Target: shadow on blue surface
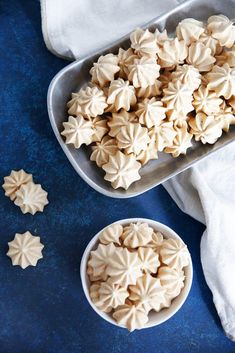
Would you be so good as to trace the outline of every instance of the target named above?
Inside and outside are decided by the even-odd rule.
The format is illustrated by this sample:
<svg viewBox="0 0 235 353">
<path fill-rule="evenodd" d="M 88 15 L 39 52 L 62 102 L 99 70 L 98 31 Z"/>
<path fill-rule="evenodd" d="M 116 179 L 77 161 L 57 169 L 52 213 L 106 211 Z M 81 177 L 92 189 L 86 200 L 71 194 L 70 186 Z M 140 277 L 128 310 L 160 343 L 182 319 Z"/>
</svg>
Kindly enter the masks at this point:
<svg viewBox="0 0 235 353">
<path fill-rule="evenodd" d="M 4 196 L 4 191 L 0 190 L 0 222 L 1 227 L 0 246 L 0 353 L 110 353 L 127 351 L 138 353 L 189 353 L 229 353 L 235 351 L 234 344 L 224 336 L 212 301 L 212 297 L 204 279 L 199 256 L 200 240 L 204 227 L 180 211 L 161 186 L 154 189 L 139 197 L 128 200 L 113 200 L 98 194 L 85 184 L 77 175 L 61 150 L 52 132 L 47 114 L 46 101 L 47 88 L 51 79 L 67 63 L 49 53 L 44 46 L 40 26 L 40 9 L 38 1 L 0 1 L 0 58 L 1 120 L 0 177 L 10 174 L 10 170 L 23 168 L 33 174 L 36 182 L 42 183 L 44 188 L 48 191 L 50 204 L 45 208 L 45 212 L 34 216 L 22 214 L 19 209 Z M 90 308 L 82 291 L 79 275 L 79 267 L 81 256 L 88 242 L 96 232 L 109 223 L 125 217 L 143 217 L 155 219 L 167 224 L 182 236 L 191 251 L 194 265 L 194 282 L 188 299 L 180 311 L 169 321 L 157 327 L 130 334 L 103 321 Z M 20 233 L 28 230 L 40 236 L 45 246 L 44 257 L 35 268 L 29 268 L 24 271 L 11 266 L 10 261 L 5 255 L 7 248 L 7 242 L 11 240 L 16 232 Z"/>
</svg>

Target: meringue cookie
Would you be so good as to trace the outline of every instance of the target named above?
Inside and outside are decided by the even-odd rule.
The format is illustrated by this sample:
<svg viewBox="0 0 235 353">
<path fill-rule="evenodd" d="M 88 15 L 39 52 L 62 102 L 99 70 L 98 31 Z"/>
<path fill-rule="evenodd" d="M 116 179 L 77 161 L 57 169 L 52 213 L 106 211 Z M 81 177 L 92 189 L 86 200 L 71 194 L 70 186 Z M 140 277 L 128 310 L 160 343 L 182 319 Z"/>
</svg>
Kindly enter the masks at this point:
<svg viewBox="0 0 235 353">
<path fill-rule="evenodd" d="M 122 234 L 123 230 L 123 229 L 122 225 L 115 223 L 116 224 L 112 224 L 104 229 L 101 234 L 100 233 L 99 239 L 102 244 L 117 243 L 115 244 L 121 245 L 120 238 Z"/>
<path fill-rule="evenodd" d="M 146 98 L 141 102 L 138 103 L 136 114 L 139 118 L 139 123 L 143 124 L 149 128 L 150 128 L 156 125 L 158 126 L 166 116 L 165 114 L 166 110 L 166 109 L 161 101 L 157 101 L 154 97 L 150 99 Z"/>
<path fill-rule="evenodd" d="M 165 147 L 170 146 L 173 144 L 173 141 L 177 134 L 173 126 L 173 122 L 165 122 L 163 121 L 159 126 L 155 126 L 152 130 L 152 134 L 156 135 L 155 136 L 155 141 L 157 150 L 161 152 Z"/>
<path fill-rule="evenodd" d="M 166 291 L 166 294 L 172 299 L 178 296 L 184 286 L 185 275 L 183 270 L 179 269 L 172 268 L 167 266 L 163 266 L 158 269 L 158 273 L 157 278 L 159 279 L 162 286 Z"/>
<path fill-rule="evenodd" d="M 166 105 L 168 109 L 173 109 L 175 110 L 184 112 L 186 114 L 189 112 L 194 110 L 194 108 L 192 105 L 193 95 L 192 97 L 192 92 L 187 86 L 178 81 L 175 82 L 170 82 L 167 88 L 164 88 L 163 92 L 164 92 L 162 100 Z"/>
<path fill-rule="evenodd" d="M 136 248 L 138 247 L 147 245 L 150 241 L 153 233 L 153 228 L 152 228 L 146 223 L 136 222 L 138 223 L 131 223 L 127 226 L 124 227 L 122 235 L 123 243 L 124 246 L 131 248 Z"/>
<path fill-rule="evenodd" d="M 99 296 L 99 300 L 107 307 L 113 308 L 117 308 L 118 306 L 126 304 L 125 303 L 125 301 L 129 295 L 129 292 L 124 288 L 116 284 L 115 285 L 110 277 L 106 282 L 102 282 L 98 290 Z"/>
<path fill-rule="evenodd" d="M 212 70 L 212 71 L 207 74 L 208 84 L 208 89 L 213 90 L 217 93 L 218 96 L 224 96 L 225 99 L 228 99 L 232 97 L 235 93 L 235 68 L 230 68 L 228 64 L 226 62 L 222 67 L 215 65 Z"/>
<path fill-rule="evenodd" d="M 67 104 L 68 110 L 68 114 L 76 116 L 81 114 L 82 113 L 81 104 L 81 89 L 79 92 L 73 93 L 72 94 L 72 98 Z"/>
<path fill-rule="evenodd" d="M 202 35 L 205 30 L 204 27 L 203 22 L 197 20 L 192 18 L 187 18 L 179 22 L 179 23 L 176 28 L 176 34 L 179 40 L 184 40 L 187 45 L 191 44 L 193 42 L 197 41 L 201 35 Z"/>
<path fill-rule="evenodd" d="M 122 78 L 127 79 L 127 78 L 129 74 L 129 66 L 133 64 L 134 63 L 134 59 L 138 58 L 138 57 L 134 52 L 132 48 L 129 48 L 126 50 L 119 48 L 118 57 L 118 64 L 120 68 L 119 75 Z"/>
<path fill-rule="evenodd" d="M 4 177 L 4 183 L 2 186 L 5 191 L 5 196 L 9 197 L 12 201 L 14 201 L 16 197 L 16 193 L 22 185 L 26 184 L 29 182 L 33 181 L 32 176 L 32 174 L 29 174 L 27 173 L 22 169 L 18 171 L 12 170 L 9 176 Z"/>
<path fill-rule="evenodd" d="M 116 73 L 121 69 L 118 65 L 118 57 L 110 53 L 105 55 L 100 56 L 97 62 L 98 63 L 94 63 L 92 69 L 91 67 L 90 73 L 92 77 L 92 82 L 96 83 L 101 86 L 99 87 L 104 87 L 107 83 L 114 80 L 114 77 Z"/>
<path fill-rule="evenodd" d="M 159 257 L 158 253 L 154 252 L 151 247 L 144 248 L 146 247 L 139 247 L 138 250 L 138 255 L 141 261 L 141 269 L 146 273 L 156 273 L 158 268 L 160 265 Z"/>
<path fill-rule="evenodd" d="M 181 111 L 173 110 L 168 110 L 166 114 L 169 121 L 172 122 L 173 122 L 174 127 L 176 126 L 181 128 L 182 127 L 183 127 L 188 120 L 189 119 L 188 115 Z"/>
<path fill-rule="evenodd" d="M 191 65 L 184 64 L 177 67 L 176 70 L 171 73 L 171 78 L 172 82 L 178 81 L 178 80 L 182 82 L 183 84 L 187 85 L 188 89 L 193 91 L 199 87 L 201 82 L 201 75 L 198 69 Z"/>
<path fill-rule="evenodd" d="M 115 189 L 121 187 L 127 190 L 130 185 L 135 181 L 139 180 L 141 178 L 139 174 L 139 170 L 142 165 L 137 161 L 133 155 L 126 155 L 120 151 L 119 151 L 113 156 L 110 155 L 108 163 L 103 165 L 102 167 L 106 173 L 104 179 L 111 182 L 112 187 Z"/>
<path fill-rule="evenodd" d="M 195 107 L 196 112 L 203 112 L 208 115 L 218 112 L 220 110 L 220 106 L 223 102 L 221 98 L 219 98 L 215 92 L 209 91 L 208 87 L 201 85 L 198 90 L 193 93 L 194 98 L 193 103 L 194 109 Z"/>
<path fill-rule="evenodd" d="M 115 108 L 117 111 L 122 108 L 126 110 L 126 111 L 130 110 L 131 106 L 135 105 L 137 100 L 135 95 L 135 91 L 134 86 L 130 85 L 129 81 L 125 81 L 121 78 L 117 78 L 119 79 L 112 81 L 109 87 L 107 103 L 110 104 L 114 104 Z"/>
<path fill-rule="evenodd" d="M 148 317 L 147 313 L 143 307 L 139 304 L 135 305 L 130 303 L 131 304 L 126 304 L 117 308 L 113 314 L 113 317 L 119 325 L 121 325 L 127 327 L 130 332 L 134 331 L 136 329 L 140 329 L 144 327 L 144 326 L 148 321 Z"/>
<path fill-rule="evenodd" d="M 176 238 L 170 238 L 166 240 L 165 239 L 161 247 L 160 251 L 160 255 L 162 262 L 172 268 L 178 269 L 182 269 L 184 267 L 188 266 L 189 262 L 189 253 L 186 245 L 180 240 Z"/>
<path fill-rule="evenodd" d="M 188 54 L 188 50 L 187 46 L 184 41 L 179 41 L 177 37 L 173 40 L 169 41 L 165 41 L 162 48 L 160 50 L 158 54 L 158 55 L 160 59 L 159 61 L 161 68 L 173 68 L 175 65 L 182 64 L 186 58 Z"/>
<path fill-rule="evenodd" d="M 210 71 L 213 65 L 213 64 L 216 60 L 211 54 L 211 49 L 205 46 L 203 43 L 199 42 L 193 42 L 189 47 L 188 51 L 188 55 L 186 59 L 187 63 L 192 65 L 197 68 L 201 72 L 205 72 Z"/>
<path fill-rule="evenodd" d="M 167 30 L 165 29 L 161 32 L 160 32 L 157 27 L 154 33 L 156 41 L 159 47 L 162 47 L 163 46 L 165 41 L 169 41 L 173 39 L 169 37 L 167 33 Z"/>
<path fill-rule="evenodd" d="M 150 141 L 147 128 L 143 127 L 138 123 L 129 123 L 129 125 L 122 127 L 116 137 L 117 139 L 117 144 L 120 149 L 124 149 L 127 154 L 135 153 L 137 156 L 141 151 L 146 149 L 148 144 Z"/>
<path fill-rule="evenodd" d="M 153 232 L 151 241 L 146 245 L 149 247 L 155 249 L 160 249 L 161 245 L 163 244 L 163 240 L 164 238 L 162 233 L 158 232 Z"/>
<path fill-rule="evenodd" d="M 84 144 L 88 145 L 92 143 L 92 139 L 94 132 L 92 125 L 92 122 L 88 120 L 85 120 L 82 115 L 78 115 L 76 118 L 72 116 L 69 116 L 68 121 L 63 123 L 64 129 L 61 133 L 61 135 L 65 136 L 66 140 L 65 143 L 68 144 L 73 144 L 75 148 L 80 148 L 81 145 Z"/>
<path fill-rule="evenodd" d="M 212 37 L 218 40 L 221 46 L 224 46 L 230 48 L 234 45 L 235 39 L 235 28 L 232 21 L 231 21 L 225 16 L 221 14 L 219 15 L 215 15 L 208 18 L 208 23 L 207 28 Z"/>
<path fill-rule="evenodd" d="M 143 88 L 141 87 L 136 90 L 136 96 L 139 98 L 150 98 L 155 97 L 161 95 L 162 91 L 161 89 L 162 83 L 158 80 L 156 80 L 154 84 L 146 87 L 147 88 Z"/>
<path fill-rule="evenodd" d="M 193 134 L 188 133 L 186 124 L 180 128 L 179 127 L 175 127 L 176 133 L 177 133 L 175 139 L 174 137 L 173 143 L 170 147 L 170 145 L 164 149 L 164 152 L 169 153 L 171 153 L 173 157 L 177 157 L 181 154 L 186 154 L 188 147 L 189 149 L 192 145 L 192 142 L 191 142 Z"/>
<path fill-rule="evenodd" d="M 139 258 L 137 253 L 131 252 L 126 248 L 122 249 L 118 248 L 109 259 L 109 263 L 106 271 L 108 275 L 112 277 L 113 283 L 118 284 L 125 288 L 129 285 L 136 284 L 137 278 L 142 276 L 141 266 L 141 262 Z"/>
<path fill-rule="evenodd" d="M 77 113 L 80 113 L 93 117 L 95 117 L 103 114 L 106 107 L 108 106 L 106 102 L 106 98 L 104 92 L 96 86 L 92 87 L 87 86 L 85 89 L 81 89 L 79 92 L 77 100 L 78 101 L 77 106 Z M 79 112 L 78 111 L 78 106 L 80 110 Z"/>
<path fill-rule="evenodd" d="M 200 42 L 201 42 L 207 47 L 211 49 L 211 54 L 212 56 L 219 55 L 222 51 L 223 50 L 218 40 L 214 38 L 209 34 L 208 34 L 206 30 L 200 37 L 198 40 Z"/>
<path fill-rule="evenodd" d="M 214 119 L 221 122 L 223 131 L 228 132 L 230 127 L 230 125 L 234 125 L 235 123 L 235 117 L 232 111 L 232 108 L 226 105 L 226 104 L 225 100 L 221 106 L 221 110 L 217 113 L 214 115 Z"/>
<path fill-rule="evenodd" d="M 195 119 L 194 117 L 189 120 L 189 124 L 191 128 L 190 132 L 194 135 L 196 141 L 200 141 L 204 144 L 208 143 L 213 145 L 222 134 L 222 126 L 221 121 L 217 120 L 215 120 L 214 116 L 211 115 L 207 115 L 201 112 L 197 114 L 196 115 Z"/>
<path fill-rule="evenodd" d="M 34 236 L 28 231 L 22 234 L 16 233 L 13 241 L 8 242 L 9 248 L 7 255 L 11 258 L 13 267 L 17 265 L 24 269 L 30 266 L 36 266 L 39 259 L 43 258 L 42 251 L 44 245 L 40 241 L 40 237 Z"/>
<path fill-rule="evenodd" d="M 138 54 L 142 56 L 146 56 L 144 55 L 155 57 L 157 52 L 159 51 L 159 48 L 156 41 L 154 34 L 150 32 L 149 31 L 148 29 L 144 30 L 140 28 L 138 28 L 133 32 L 132 32 L 130 36 L 131 46 L 137 54 Z"/>
<path fill-rule="evenodd" d="M 91 120 L 92 124 L 93 131 L 92 140 L 94 142 L 100 142 L 104 136 L 109 130 L 107 124 L 107 119 L 103 118 L 99 116 L 98 116 Z"/>
<path fill-rule="evenodd" d="M 149 86 L 154 84 L 156 80 L 159 76 L 160 66 L 157 64 L 155 58 L 142 57 L 139 59 L 134 59 L 134 63 L 130 66 L 130 72 L 128 76 L 129 81 L 133 82 L 134 87 L 138 88 L 140 87 L 145 88 Z"/>
<path fill-rule="evenodd" d="M 100 142 L 96 142 L 96 145 L 95 145 L 91 147 L 92 151 L 90 158 L 91 161 L 95 161 L 98 167 L 103 167 L 101 166 L 107 163 L 108 163 L 109 157 L 110 155 L 114 155 L 118 152 L 118 147 L 115 139 L 113 139 L 108 136 L 104 136 L 102 140 Z"/>
<path fill-rule="evenodd" d="M 37 212 L 43 212 L 45 206 L 49 203 L 47 197 L 48 193 L 44 190 L 42 188 L 40 184 L 34 184 L 34 182 L 29 182 L 26 184 L 21 185 L 20 189 L 16 191 L 15 205 L 19 206 L 23 214 L 28 213 L 32 214 L 33 215 Z"/>
<path fill-rule="evenodd" d="M 91 285 L 89 291 L 90 297 L 92 301 L 98 309 L 104 312 L 108 313 L 112 311 L 112 307 L 108 305 L 110 303 L 106 302 L 105 302 L 100 299 L 99 290 L 101 286 L 102 283 L 100 282 L 96 282 Z"/>
<path fill-rule="evenodd" d="M 157 155 L 158 150 L 156 144 L 156 139 L 154 134 L 148 133 L 149 137 L 150 137 L 150 141 L 148 144 L 146 149 L 141 151 L 136 157 L 137 160 L 141 162 L 142 166 L 143 165 L 147 164 L 150 160 L 154 159 L 158 159 L 158 153 Z"/>
<path fill-rule="evenodd" d="M 126 111 L 122 109 L 120 112 L 112 114 L 112 118 L 109 120 L 108 125 L 110 129 L 109 134 L 112 137 L 116 137 L 122 127 L 127 126 L 132 122 L 136 122 L 136 117 L 135 113 L 132 112 L 132 113 Z"/>
<path fill-rule="evenodd" d="M 107 277 L 107 272 L 106 272 L 108 264 L 110 259 L 114 254 L 116 250 L 116 248 L 113 243 L 111 243 L 107 245 L 101 244 L 99 244 L 96 250 L 92 251 L 91 252 L 91 256 L 89 261 L 88 262 L 88 266 L 91 266 L 93 270 L 93 275 L 95 276 L 99 276 L 105 273 L 105 277 Z"/>
<path fill-rule="evenodd" d="M 160 280 L 157 278 L 152 277 L 150 274 L 146 274 L 141 277 L 137 279 L 137 282 L 135 286 L 131 285 L 129 288 L 130 290 L 130 294 L 129 299 L 135 302 L 137 302 L 141 304 L 148 313 L 151 309 L 153 309 L 158 312 L 161 308 L 161 304 L 165 301 L 165 290 L 162 286 Z"/>
<path fill-rule="evenodd" d="M 97 276 L 94 275 L 93 269 L 92 267 L 88 265 L 87 268 L 87 274 L 89 278 L 90 281 L 93 282 L 97 282 L 102 281 L 107 279 L 107 277 L 106 273 L 102 273 L 101 275 Z"/>
</svg>

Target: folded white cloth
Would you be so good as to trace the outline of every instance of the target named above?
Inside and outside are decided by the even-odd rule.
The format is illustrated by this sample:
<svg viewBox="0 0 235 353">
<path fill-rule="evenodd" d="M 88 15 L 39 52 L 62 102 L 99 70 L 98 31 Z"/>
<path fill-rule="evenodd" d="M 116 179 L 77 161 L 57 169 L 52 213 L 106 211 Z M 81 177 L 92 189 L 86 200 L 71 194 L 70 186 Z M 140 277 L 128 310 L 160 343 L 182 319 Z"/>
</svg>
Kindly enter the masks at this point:
<svg viewBox="0 0 235 353">
<path fill-rule="evenodd" d="M 206 280 L 212 292 L 215 305 L 226 333 L 231 339 L 235 340 L 235 282 L 234 278 L 235 268 L 235 238 L 234 234 L 235 226 L 235 142 L 202 161 L 195 166 L 166 182 L 164 186 L 182 210 L 206 225 L 206 229 L 201 240 L 201 259 Z M 71 59 L 82 57 L 98 50 L 129 32 L 134 28 L 147 22 L 153 18 L 174 7 L 181 1 L 173 0 L 165 0 L 161 2 L 154 0 L 101 0 L 97 1 L 89 0 L 41 0 L 43 34 L 47 47 L 56 55 Z"/>
<path fill-rule="evenodd" d="M 213 300 L 221 320 L 222 325 L 227 335 L 230 339 L 235 340 L 235 282 L 234 278 L 235 270 L 235 165 L 235 142 L 229 145 L 198 163 L 194 166 L 164 183 L 164 186 L 174 200 L 181 209 L 183 211 L 206 225 L 206 229 L 201 240 L 201 260 L 204 273 L 207 283 L 213 294 Z"/>
<path fill-rule="evenodd" d="M 134 28 L 145 24 L 152 19 L 173 8 L 184 0 L 166 0 L 162 1 L 152 0 L 101 0 L 97 1 L 93 0 L 41 0 L 42 24 L 43 36 L 48 49 L 58 56 L 71 59 L 83 57 L 99 50 L 130 32 Z"/>
</svg>

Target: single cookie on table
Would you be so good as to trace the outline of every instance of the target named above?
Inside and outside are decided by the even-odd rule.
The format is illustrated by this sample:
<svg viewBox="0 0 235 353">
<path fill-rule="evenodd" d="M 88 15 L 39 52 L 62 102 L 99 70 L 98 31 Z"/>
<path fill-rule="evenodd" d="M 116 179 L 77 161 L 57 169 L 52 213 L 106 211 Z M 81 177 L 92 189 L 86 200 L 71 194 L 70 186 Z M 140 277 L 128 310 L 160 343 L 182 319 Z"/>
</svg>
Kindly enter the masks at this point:
<svg viewBox="0 0 235 353">
<path fill-rule="evenodd" d="M 19 206 L 23 214 L 29 213 L 33 215 L 37 212 L 43 212 L 44 208 L 49 202 L 47 198 L 48 193 L 41 187 L 41 184 L 36 184 L 33 182 L 28 182 L 27 184 L 23 184 L 20 188 L 16 193 L 16 197 L 14 203 L 15 205 Z"/>
<path fill-rule="evenodd" d="M 22 234 L 16 233 L 15 237 L 12 241 L 8 243 L 9 248 L 7 255 L 11 258 L 13 266 L 20 266 L 23 270 L 29 266 L 36 266 L 39 259 L 43 258 L 42 251 L 44 245 L 40 241 L 40 237 L 34 236 L 28 231 Z"/>
<path fill-rule="evenodd" d="M 2 186 L 5 191 L 5 196 L 9 197 L 12 200 L 10 201 L 14 201 L 16 197 L 16 193 L 22 185 L 26 184 L 29 182 L 33 181 L 32 174 L 29 174 L 27 173 L 22 169 L 18 171 L 12 170 L 9 176 L 4 177 L 4 183 Z"/>
</svg>

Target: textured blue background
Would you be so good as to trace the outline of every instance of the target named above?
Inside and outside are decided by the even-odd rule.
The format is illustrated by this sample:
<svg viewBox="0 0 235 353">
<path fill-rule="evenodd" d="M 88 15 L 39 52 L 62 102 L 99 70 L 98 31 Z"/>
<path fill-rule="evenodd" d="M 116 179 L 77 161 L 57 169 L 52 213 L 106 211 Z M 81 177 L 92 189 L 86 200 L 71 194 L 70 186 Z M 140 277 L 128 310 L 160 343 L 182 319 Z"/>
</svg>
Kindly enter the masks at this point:
<svg viewBox="0 0 235 353">
<path fill-rule="evenodd" d="M 180 211 L 161 186 L 156 188 L 142 196 L 127 200 L 116 200 L 104 197 L 91 189 L 77 175 L 61 150 L 54 136 L 47 117 L 46 96 L 48 86 L 55 73 L 67 64 L 49 53 L 44 45 L 40 25 L 40 7 L 38 1 L 26 1 L 8 0 L 0 2 L 0 142 L 0 175 L 1 179 L 13 169 L 23 168 L 27 171 L 33 173 L 35 181 L 42 184 L 49 193 L 50 203 L 43 214 L 25 215 L 0 191 L 0 353 L 114 353 L 118 352 L 175 353 L 222 353 L 235 352 L 235 345 L 224 336 L 220 323 L 213 305 L 211 293 L 206 285 L 202 271 L 199 256 L 200 238 L 204 227 Z M 194 279 L 192 289 L 186 302 L 182 308 L 172 319 L 158 327 L 129 334 L 126 330 L 112 326 L 98 317 L 89 306 L 82 291 L 79 275 L 79 265 L 82 254 L 88 242 L 95 233 L 110 222 L 127 217 L 145 217 L 155 219 L 167 224 L 182 236 L 191 251 L 194 265 Z M 37 267 L 24 270 L 11 266 L 9 258 L 5 256 L 8 241 L 12 240 L 16 232 L 23 233 L 27 230 L 40 236 L 45 246 L 44 259 L 39 262 Z"/>
</svg>

